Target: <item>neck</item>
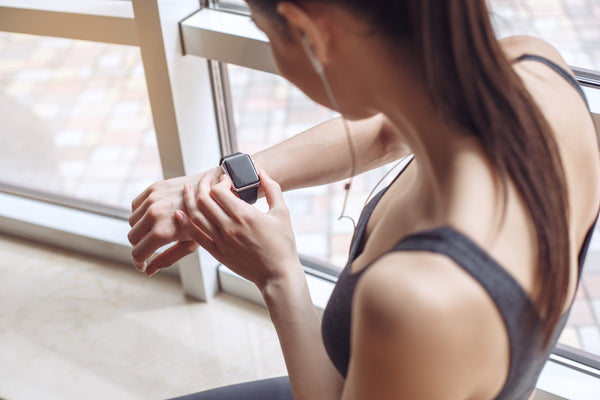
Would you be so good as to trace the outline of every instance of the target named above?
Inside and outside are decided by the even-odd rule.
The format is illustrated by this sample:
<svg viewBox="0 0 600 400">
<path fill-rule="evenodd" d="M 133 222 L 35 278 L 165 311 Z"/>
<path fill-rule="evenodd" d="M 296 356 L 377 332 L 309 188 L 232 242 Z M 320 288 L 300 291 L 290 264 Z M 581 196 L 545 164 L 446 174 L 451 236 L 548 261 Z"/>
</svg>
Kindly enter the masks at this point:
<svg viewBox="0 0 600 400">
<path fill-rule="evenodd" d="M 335 56 L 330 59 L 327 73 L 333 91 L 342 109 L 343 114 L 358 118 L 383 112 L 396 128 L 396 132 L 415 155 L 415 160 L 418 166 L 418 185 L 423 194 L 422 199 L 430 199 L 431 204 L 426 205 L 433 215 L 440 216 L 446 213 L 447 200 L 452 198 L 459 157 L 466 152 L 481 151 L 476 139 L 459 126 L 445 118 L 434 105 L 428 91 L 422 66 L 413 50 L 398 44 L 393 47 L 375 35 L 358 35 L 346 34 L 343 40 L 336 42 Z"/>
<path fill-rule="evenodd" d="M 369 81 L 363 86 L 370 88 L 370 93 L 365 97 L 372 102 L 372 108 L 386 115 L 397 129 L 397 133 L 407 144 L 415 155 L 415 159 L 418 165 L 420 185 L 432 202 L 432 207 L 436 204 L 445 204 L 452 186 L 452 180 L 458 154 L 468 146 L 473 145 L 474 139 L 461 128 L 444 117 L 434 105 L 428 93 L 422 68 L 416 61 L 416 57 L 403 57 L 403 62 L 398 62 L 399 57 L 390 58 L 385 56 L 378 59 L 372 59 L 368 68 L 376 73 L 365 73 Z M 437 213 L 445 211 L 437 208 Z"/>
</svg>

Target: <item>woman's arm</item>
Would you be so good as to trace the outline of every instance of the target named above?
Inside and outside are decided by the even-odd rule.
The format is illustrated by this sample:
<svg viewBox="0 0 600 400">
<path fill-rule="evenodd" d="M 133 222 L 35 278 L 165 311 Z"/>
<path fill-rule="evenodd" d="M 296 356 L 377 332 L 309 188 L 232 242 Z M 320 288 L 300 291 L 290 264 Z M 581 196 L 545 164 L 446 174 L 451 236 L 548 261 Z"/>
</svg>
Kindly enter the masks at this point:
<svg viewBox="0 0 600 400">
<path fill-rule="evenodd" d="M 352 169 L 350 150 L 342 118 L 338 117 L 323 123 L 252 156 L 257 166 L 264 169 L 281 187 L 283 191 L 335 182 L 349 177 Z M 396 132 L 387 118 L 381 114 L 358 121 L 347 121 L 356 157 L 356 175 L 370 170 L 409 154 L 409 150 L 404 144 L 401 136 Z"/>
<path fill-rule="evenodd" d="M 326 354 L 320 332 L 320 326 L 303 279 L 292 278 L 275 280 L 261 290 L 268 306 L 271 319 L 277 331 L 287 367 L 295 400 L 319 399 L 324 400 L 410 399 L 449 400 L 483 398 L 495 398 L 501 389 L 508 372 L 506 359 L 490 356 L 489 345 L 505 350 L 506 346 L 502 322 L 491 301 L 480 301 L 487 296 L 469 277 L 452 267 L 451 262 L 427 253 L 406 254 L 389 255 L 378 261 L 362 276 L 354 294 L 351 333 L 351 356 L 347 378 L 343 380 Z"/>
<path fill-rule="evenodd" d="M 336 118 L 301 133 L 279 144 L 253 155 L 256 164 L 279 182 L 284 191 L 292 189 L 328 183 L 348 177 L 351 170 L 350 154 L 343 124 L 341 118 Z M 183 209 L 182 187 L 187 184 L 197 185 L 203 175 L 208 173 L 216 179 L 223 173 L 219 166 L 205 173 L 160 181 L 150 186 L 132 202 L 132 214 L 129 221 L 132 228 L 128 236 L 129 240 L 133 246 L 132 253 L 133 264 L 141 271 L 146 271 L 147 265 L 146 260 L 150 259 L 157 249 L 170 243 L 175 243 L 151 262 L 152 270 L 168 267 L 197 249 L 197 244 L 190 239 L 188 235 L 179 228 L 174 218 L 174 211 Z M 357 165 L 356 172 L 360 173 L 387 163 L 408 153 L 408 149 L 403 146 L 401 136 L 396 133 L 387 119 L 382 114 L 360 121 L 350 121 L 349 125 L 356 152 Z"/>
<path fill-rule="evenodd" d="M 209 177 L 201 179 L 196 195 L 187 185 L 184 192 L 186 214 L 180 211 L 176 213 L 178 223 L 194 240 L 227 267 L 255 284 L 263 295 L 282 347 L 295 399 L 334 399 L 339 400 L 344 381 L 327 356 L 320 334 L 320 321 L 310 297 L 303 269 L 298 258 L 289 214 L 282 197 L 279 185 L 261 171 L 261 182 L 270 210 L 265 213 L 243 202 L 230 191 L 230 179 L 225 175 L 214 185 Z"/>
</svg>

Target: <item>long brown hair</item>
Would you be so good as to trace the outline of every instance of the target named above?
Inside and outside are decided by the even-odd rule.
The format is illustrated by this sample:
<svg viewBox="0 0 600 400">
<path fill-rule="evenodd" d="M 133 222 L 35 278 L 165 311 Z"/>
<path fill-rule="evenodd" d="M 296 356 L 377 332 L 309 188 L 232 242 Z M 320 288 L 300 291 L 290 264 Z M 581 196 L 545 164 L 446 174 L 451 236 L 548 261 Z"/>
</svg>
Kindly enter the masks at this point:
<svg viewBox="0 0 600 400">
<path fill-rule="evenodd" d="M 556 142 L 548 123 L 504 55 L 493 32 L 485 0 L 455 0 L 441 1 L 423 0 L 413 2 L 417 15 L 421 16 L 421 28 L 416 37 L 421 49 L 431 96 L 441 108 L 470 131 L 479 141 L 502 179 L 506 192 L 506 177 L 512 181 L 530 213 L 536 231 L 537 249 L 536 288 L 533 295 L 537 310 L 542 318 L 543 343 L 547 344 L 562 313 L 568 292 L 570 255 L 569 249 L 568 208 L 566 181 Z"/>
<path fill-rule="evenodd" d="M 421 59 L 425 73 L 429 94 L 440 111 L 452 120 L 464 127 L 479 141 L 497 172 L 506 197 L 508 181 L 512 181 L 531 215 L 537 238 L 537 250 L 536 288 L 533 294 L 535 305 L 542 320 L 543 344 L 547 344 L 561 315 L 567 296 L 569 280 L 569 252 L 568 205 L 565 177 L 557 146 L 549 125 L 502 51 L 493 31 L 486 0 L 307 0 L 334 3 L 355 12 L 372 25 L 374 32 L 389 40 L 390 44 L 407 41 Z M 278 0 L 249 0 L 251 4 L 277 17 L 275 10 Z M 304 0 L 292 1 L 301 4 Z"/>
</svg>

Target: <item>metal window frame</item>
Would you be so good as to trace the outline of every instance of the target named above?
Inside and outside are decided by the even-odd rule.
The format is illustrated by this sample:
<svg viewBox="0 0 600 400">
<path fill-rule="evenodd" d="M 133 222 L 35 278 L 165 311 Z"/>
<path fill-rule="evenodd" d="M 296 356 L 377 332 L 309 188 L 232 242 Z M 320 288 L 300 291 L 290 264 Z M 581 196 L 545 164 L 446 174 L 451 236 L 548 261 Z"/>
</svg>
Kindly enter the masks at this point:
<svg viewBox="0 0 600 400">
<path fill-rule="evenodd" d="M 593 354 L 559 342 L 550 357 L 553 361 L 571 367 L 576 368 L 582 372 L 600 378 L 600 355 Z M 570 361 L 565 363 L 564 359 Z"/>
<path fill-rule="evenodd" d="M 247 5 L 244 1 L 239 1 L 232 0 L 234 1 L 222 0 L 210 0 L 208 7 L 218 10 L 235 13 L 243 15 L 249 15 L 250 11 Z"/>
<path fill-rule="evenodd" d="M 592 70 L 575 67 L 571 67 L 572 70 L 578 82 L 582 85 L 589 87 L 596 88 L 600 88 L 600 71 L 596 71 Z"/>
<path fill-rule="evenodd" d="M 233 153 L 237 151 L 237 140 L 236 127 L 233 118 L 233 108 L 232 104 L 230 83 L 226 64 L 219 61 L 207 60 L 215 111 L 215 116 L 221 152 L 221 156 Z"/>
</svg>

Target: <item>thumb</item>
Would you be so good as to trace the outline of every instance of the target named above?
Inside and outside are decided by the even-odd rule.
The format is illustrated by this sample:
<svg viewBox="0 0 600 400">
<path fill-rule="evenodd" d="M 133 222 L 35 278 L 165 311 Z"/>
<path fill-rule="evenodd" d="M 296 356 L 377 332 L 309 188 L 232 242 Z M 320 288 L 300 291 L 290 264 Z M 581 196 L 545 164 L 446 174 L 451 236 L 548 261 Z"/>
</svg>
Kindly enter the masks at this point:
<svg viewBox="0 0 600 400">
<path fill-rule="evenodd" d="M 270 177 L 264 169 L 259 169 L 260 184 L 270 209 L 277 208 L 281 206 L 285 206 L 280 185 L 272 179 Z"/>
</svg>

